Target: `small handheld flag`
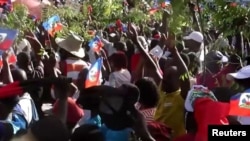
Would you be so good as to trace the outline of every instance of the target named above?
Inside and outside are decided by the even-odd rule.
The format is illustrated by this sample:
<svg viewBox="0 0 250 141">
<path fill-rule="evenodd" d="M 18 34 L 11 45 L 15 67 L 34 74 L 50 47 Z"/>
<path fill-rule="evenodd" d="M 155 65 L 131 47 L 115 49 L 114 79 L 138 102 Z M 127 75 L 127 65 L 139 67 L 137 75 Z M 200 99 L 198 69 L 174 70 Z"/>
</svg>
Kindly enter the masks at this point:
<svg viewBox="0 0 250 141">
<path fill-rule="evenodd" d="M 49 32 L 48 33 L 52 36 L 54 36 L 54 34 L 58 31 L 60 31 L 63 27 L 63 26 L 60 22 L 59 24 L 60 20 L 60 17 L 58 15 L 54 15 L 56 16 L 52 16 L 48 21 L 46 21 L 42 24 L 45 30 Z"/>
<path fill-rule="evenodd" d="M 17 59 L 15 54 L 12 48 L 10 50 L 10 55 L 8 59 L 8 63 L 11 64 L 13 64 L 17 62 Z M 1 56 L 0 63 L 0 69 L 3 65 L 2 56 L 3 52 L 4 51 L 0 51 L 0 58 Z"/>
<path fill-rule="evenodd" d="M 170 0 L 163 0 L 165 1 L 161 3 L 161 6 L 162 8 L 166 7 L 171 4 Z"/>
<path fill-rule="evenodd" d="M 17 30 L 9 29 L 0 28 L 0 50 L 3 50 L 4 51 L 9 49 L 12 45 L 17 36 L 18 32 Z"/>
<path fill-rule="evenodd" d="M 158 45 L 152 49 L 149 53 L 155 57 L 159 59 L 160 58 L 162 57 L 163 53 L 163 51 L 159 45 Z"/>
<path fill-rule="evenodd" d="M 101 74 L 101 70 L 103 62 L 102 58 L 98 58 L 95 63 L 91 66 L 87 75 L 87 78 L 85 82 L 85 88 L 88 88 L 93 86 L 97 86 L 101 84 L 100 79 L 101 81 L 100 77 L 102 76 Z"/>
<path fill-rule="evenodd" d="M 90 41 L 88 45 L 89 45 L 89 46 L 94 52 L 99 53 L 101 49 L 104 45 L 101 40 L 98 36 L 94 36 L 96 37 Z"/>
</svg>

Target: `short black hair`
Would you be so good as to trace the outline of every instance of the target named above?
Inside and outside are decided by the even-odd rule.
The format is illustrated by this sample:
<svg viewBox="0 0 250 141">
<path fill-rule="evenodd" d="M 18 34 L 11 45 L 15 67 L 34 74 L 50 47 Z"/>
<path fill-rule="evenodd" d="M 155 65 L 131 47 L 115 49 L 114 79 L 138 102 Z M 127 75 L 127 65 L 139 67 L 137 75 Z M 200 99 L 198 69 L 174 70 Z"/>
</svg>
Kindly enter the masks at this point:
<svg viewBox="0 0 250 141">
<path fill-rule="evenodd" d="M 115 68 L 120 69 L 128 68 L 127 67 L 128 62 L 126 54 L 123 52 L 117 52 L 113 54 L 109 57 L 111 62 L 113 63 Z"/>
<path fill-rule="evenodd" d="M 86 141 L 84 140 L 89 141 L 104 141 L 105 139 L 103 134 L 98 127 L 98 126 L 90 124 L 86 124 L 84 125 L 83 125 L 77 128 L 71 136 L 70 140 L 73 141 Z"/>
<path fill-rule="evenodd" d="M 156 107 L 159 101 L 159 92 L 157 88 L 157 86 L 153 79 L 151 78 L 143 78 L 141 79 L 137 81 L 136 81 L 135 85 L 139 88 L 140 92 L 140 95 L 139 102 L 144 105 L 144 106 L 148 108 L 152 108 Z"/>
<path fill-rule="evenodd" d="M 31 55 L 29 53 L 25 52 L 20 52 L 17 56 L 17 60 L 18 64 L 24 65 L 28 65 L 31 60 Z"/>
</svg>

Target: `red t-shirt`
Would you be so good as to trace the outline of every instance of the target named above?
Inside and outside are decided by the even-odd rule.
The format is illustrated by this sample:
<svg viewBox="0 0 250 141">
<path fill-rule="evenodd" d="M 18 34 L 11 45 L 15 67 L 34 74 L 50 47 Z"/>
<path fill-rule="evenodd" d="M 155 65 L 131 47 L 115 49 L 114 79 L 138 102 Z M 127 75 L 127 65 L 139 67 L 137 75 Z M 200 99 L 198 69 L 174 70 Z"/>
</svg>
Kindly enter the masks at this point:
<svg viewBox="0 0 250 141">
<path fill-rule="evenodd" d="M 133 71 L 131 72 L 136 71 L 137 66 L 140 60 L 141 54 L 139 53 L 132 55 L 131 60 L 131 64 L 130 62 L 131 66 L 131 71 Z"/>
<path fill-rule="evenodd" d="M 69 123 L 77 123 L 84 114 L 83 109 L 82 109 L 76 104 L 75 100 L 69 97 L 67 101 L 68 103 L 67 121 Z M 54 104 L 53 109 L 53 113 L 56 113 L 58 110 L 58 99 Z"/>
</svg>

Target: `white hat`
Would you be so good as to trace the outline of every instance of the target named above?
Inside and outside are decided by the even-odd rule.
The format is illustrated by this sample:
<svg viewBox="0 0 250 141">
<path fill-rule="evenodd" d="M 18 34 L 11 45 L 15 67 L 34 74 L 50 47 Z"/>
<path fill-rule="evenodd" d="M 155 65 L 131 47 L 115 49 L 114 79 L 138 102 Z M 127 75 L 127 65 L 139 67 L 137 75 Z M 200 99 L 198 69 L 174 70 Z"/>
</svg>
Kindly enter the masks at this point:
<svg viewBox="0 0 250 141">
<path fill-rule="evenodd" d="M 245 79 L 250 78 L 250 65 L 249 65 L 247 66 L 246 66 L 240 69 L 238 72 L 234 73 L 230 73 L 227 75 L 227 79 L 229 80 L 233 80 L 234 78 L 237 79 Z"/>
<path fill-rule="evenodd" d="M 56 38 L 55 40 L 59 47 L 65 50 L 75 56 L 80 57 L 78 58 L 83 58 L 85 56 L 85 52 L 83 48 L 82 49 L 82 44 L 84 40 L 81 36 L 76 35 L 72 33 L 73 34 L 69 35 L 66 39 L 60 38 Z"/>
<path fill-rule="evenodd" d="M 193 40 L 197 42 L 202 43 L 204 38 L 201 32 L 195 31 L 191 32 L 188 36 L 186 36 L 182 39 L 187 40 Z"/>
</svg>

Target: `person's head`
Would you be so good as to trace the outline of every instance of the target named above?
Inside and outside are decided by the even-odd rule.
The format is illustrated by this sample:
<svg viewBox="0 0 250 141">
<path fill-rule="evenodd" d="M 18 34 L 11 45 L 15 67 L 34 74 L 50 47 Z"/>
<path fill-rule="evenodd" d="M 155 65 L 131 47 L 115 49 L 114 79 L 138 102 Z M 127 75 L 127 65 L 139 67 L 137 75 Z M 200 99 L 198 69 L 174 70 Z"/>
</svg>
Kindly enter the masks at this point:
<svg viewBox="0 0 250 141">
<path fill-rule="evenodd" d="M 140 92 L 139 103 L 145 108 L 153 108 L 157 106 L 159 99 L 159 94 L 156 83 L 154 81 L 152 78 L 143 78 L 141 79 L 137 81 L 136 81 L 135 85 L 139 88 Z"/>
<path fill-rule="evenodd" d="M 118 51 L 125 52 L 127 51 L 127 47 L 125 43 L 120 41 L 118 42 L 114 42 L 114 45 L 113 45 L 116 50 Z"/>
<path fill-rule="evenodd" d="M 85 52 L 83 48 L 82 47 L 84 39 L 80 36 L 73 33 L 71 33 L 68 37 L 64 39 L 62 38 L 56 38 L 55 41 L 60 48 L 59 51 L 60 56 L 61 60 L 64 60 L 68 58 L 68 57 L 77 58 L 83 58 L 85 56 Z"/>
<path fill-rule="evenodd" d="M 230 73 L 227 75 L 227 79 L 229 80 L 233 80 L 245 89 L 249 89 L 250 87 L 250 65 L 246 66 L 242 68 L 238 71 L 235 73 Z"/>
<path fill-rule="evenodd" d="M 71 136 L 70 140 L 73 141 L 105 141 L 104 135 L 103 134 L 98 127 L 98 126 L 90 124 L 87 124 L 83 125 L 77 128 Z"/>
<path fill-rule="evenodd" d="M 190 63 L 188 67 L 188 71 L 189 69 L 194 77 L 197 73 L 198 74 L 199 69 L 200 65 L 200 63 L 199 59 L 196 55 L 195 53 L 191 52 L 192 53 L 188 53 L 188 58 L 189 56 Z"/>
<path fill-rule="evenodd" d="M 223 67 L 223 63 L 228 62 L 228 58 L 225 56 L 219 51 L 210 51 L 205 57 L 205 65 L 206 69 L 209 69 L 207 70 L 214 74 L 219 72 L 222 68 Z"/>
<path fill-rule="evenodd" d="M 58 118 L 54 117 L 46 117 L 38 121 L 31 125 L 28 130 L 26 134 L 22 135 L 21 138 L 26 141 L 68 141 L 69 139 L 69 133 L 66 127 Z"/>
<path fill-rule="evenodd" d="M 110 61 L 111 68 L 116 71 L 117 70 L 119 70 L 127 68 L 127 58 L 125 54 L 126 53 L 121 52 L 117 52 L 113 54 L 112 54 L 109 59 Z"/>
<path fill-rule="evenodd" d="M 195 31 L 191 32 L 188 36 L 186 36 L 183 38 L 184 40 L 185 47 L 189 49 L 190 52 L 194 52 L 196 53 L 200 51 L 202 43 L 203 43 L 204 38 L 202 34 L 203 33 L 201 33 L 197 31 Z"/>
<path fill-rule="evenodd" d="M 0 120 L 6 120 L 6 119 L 13 109 L 18 102 L 19 101 L 19 97 L 18 96 L 14 96 L 12 97 L 0 99 Z"/>
<path fill-rule="evenodd" d="M 18 54 L 17 57 L 17 64 L 19 68 L 27 68 L 31 63 L 31 57 L 29 53 L 25 52 L 22 52 Z"/>
</svg>

